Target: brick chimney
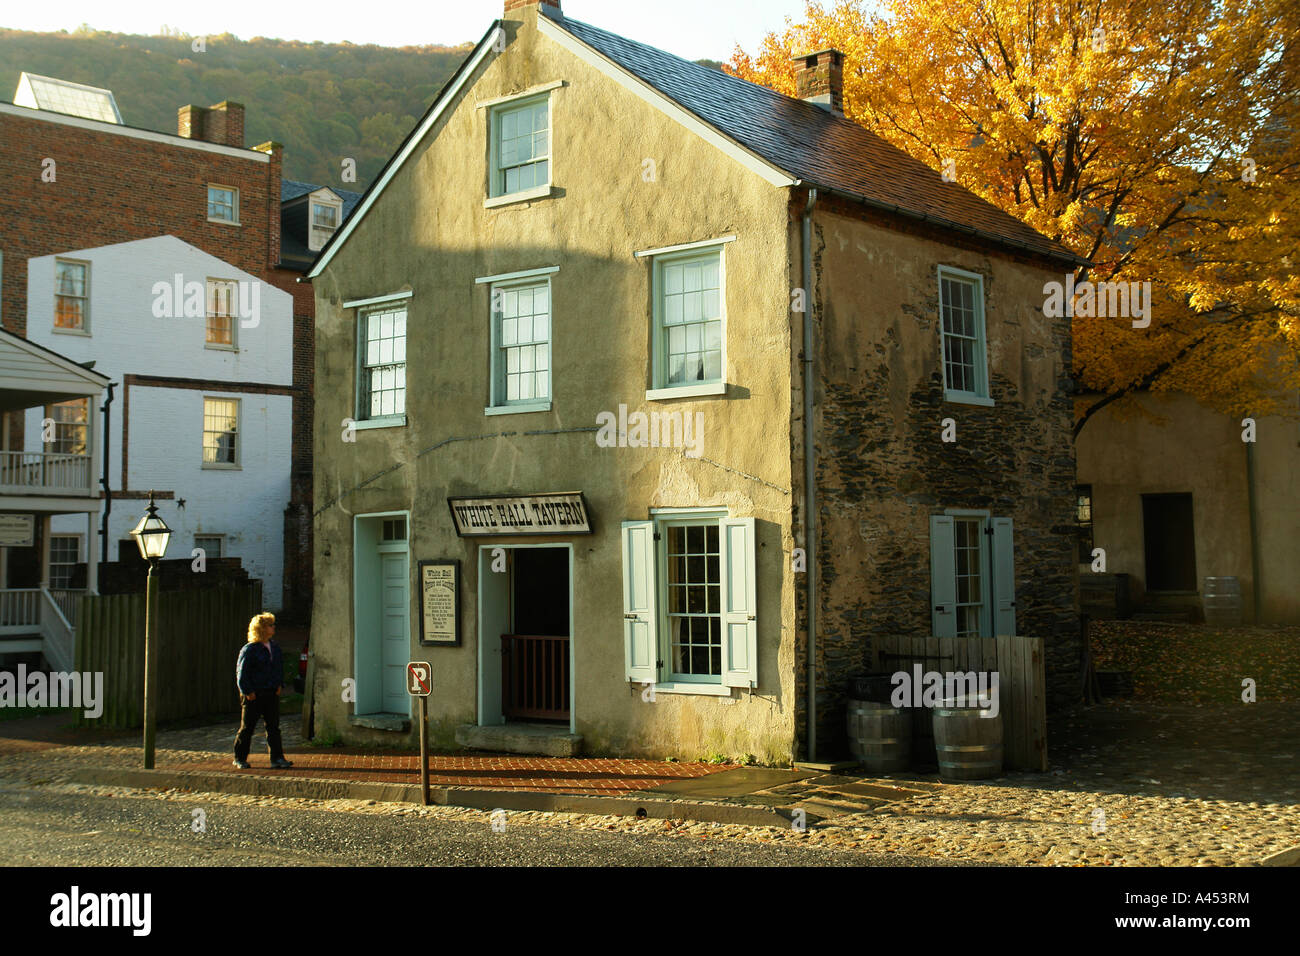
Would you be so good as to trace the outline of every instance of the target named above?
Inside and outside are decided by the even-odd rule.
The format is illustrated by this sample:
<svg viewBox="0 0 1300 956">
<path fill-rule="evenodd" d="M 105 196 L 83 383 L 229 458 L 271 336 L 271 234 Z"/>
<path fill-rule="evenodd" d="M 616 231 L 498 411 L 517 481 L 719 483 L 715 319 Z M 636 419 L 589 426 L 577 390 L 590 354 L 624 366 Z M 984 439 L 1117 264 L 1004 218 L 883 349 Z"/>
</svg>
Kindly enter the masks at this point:
<svg viewBox="0 0 1300 956">
<path fill-rule="evenodd" d="M 844 53 L 835 49 L 830 48 L 794 57 L 797 66 L 796 79 L 797 97 L 827 110 L 837 116 L 843 116 L 843 73 Z"/>
<path fill-rule="evenodd" d="M 505 0 L 504 7 L 504 11 L 505 19 L 515 19 L 512 14 L 518 12 L 522 12 L 525 8 L 538 6 L 542 1 L 546 5 L 552 8 L 559 13 L 561 9 L 561 0 Z"/>
<path fill-rule="evenodd" d="M 233 101 L 225 101 L 208 108 L 191 105 L 182 106 L 178 111 L 178 135 L 187 138 L 240 148 L 244 147 L 244 105 Z"/>
</svg>

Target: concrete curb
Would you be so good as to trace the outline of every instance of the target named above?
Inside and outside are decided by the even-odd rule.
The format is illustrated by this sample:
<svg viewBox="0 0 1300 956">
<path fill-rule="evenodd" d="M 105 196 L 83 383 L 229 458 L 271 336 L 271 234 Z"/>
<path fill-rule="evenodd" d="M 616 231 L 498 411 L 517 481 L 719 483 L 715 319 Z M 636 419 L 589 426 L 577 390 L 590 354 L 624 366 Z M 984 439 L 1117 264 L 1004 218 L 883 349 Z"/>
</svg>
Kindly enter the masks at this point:
<svg viewBox="0 0 1300 956">
<path fill-rule="evenodd" d="M 1260 865 L 1264 866 L 1287 867 L 1300 867 L 1300 845 L 1272 854 L 1260 861 Z"/>
<path fill-rule="evenodd" d="M 762 806 L 735 806 L 623 796 L 572 795 L 532 791 L 480 789 L 430 786 L 430 805 L 482 809 L 527 810 L 612 815 L 789 828 L 790 812 Z M 72 783 L 143 788 L 179 788 L 193 791 L 317 799 L 357 799 L 396 803 L 420 803 L 420 787 L 413 784 L 389 784 L 283 776 L 279 777 L 194 771 L 84 768 L 72 773 Z M 820 817 L 808 812 L 806 822 L 811 827 Z"/>
</svg>

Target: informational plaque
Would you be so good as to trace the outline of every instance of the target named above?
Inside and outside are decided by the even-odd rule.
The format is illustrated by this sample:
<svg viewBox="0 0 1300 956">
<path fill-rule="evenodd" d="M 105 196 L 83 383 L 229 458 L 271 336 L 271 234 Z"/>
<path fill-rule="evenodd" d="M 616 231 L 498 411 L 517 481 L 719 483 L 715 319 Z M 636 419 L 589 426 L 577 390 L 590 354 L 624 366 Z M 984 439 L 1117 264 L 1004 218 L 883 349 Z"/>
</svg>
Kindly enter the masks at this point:
<svg viewBox="0 0 1300 956">
<path fill-rule="evenodd" d="M 421 601 L 421 622 L 420 643 L 425 646 L 460 646 L 459 618 L 459 561 L 454 559 L 418 561 Z"/>
<path fill-rule="evenodd" d="M 473 497 L 451 497 L 448 501 L 458 536 L 549 535 L 591 534 L 590 520 L 581 492 L 529 495 L 504 495 Z"/>
<path fill-rule="evenodd" d="M 2 514 L 0 518 L 0 547 L 31 547 L 34 542 L 34 519 L 33 515 L 9 514 Z"/>
</svg>

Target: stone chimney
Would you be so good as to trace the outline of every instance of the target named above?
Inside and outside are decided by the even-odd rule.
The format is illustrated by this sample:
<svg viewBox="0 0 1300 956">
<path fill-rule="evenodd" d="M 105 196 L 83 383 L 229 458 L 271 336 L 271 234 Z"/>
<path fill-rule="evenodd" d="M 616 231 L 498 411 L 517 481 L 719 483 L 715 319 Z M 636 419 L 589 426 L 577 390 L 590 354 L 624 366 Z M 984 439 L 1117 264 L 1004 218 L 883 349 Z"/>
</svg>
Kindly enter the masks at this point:
<svg viewBox="0 0 1300 956">
<path fill-rule="evenodd" d="M 504 19 L 517 19 L 522 13 L 525 8 L 534 7 L 543 2 L 557 12 L 561 11 L 561 0 L 504 0 Z"/>
<path fill-rule="evenodd" d="M 839 50 L 829 48 L 793 58 L 798 66 L 796 73 L 796 86 L 798 98 L 816 105 L 838 116 L 843 116 L 843 72 L 844 54 Z"/>
<path fill-rule="evenodd" d="M 233 101 L 224 101 L 209 108 L 187 105 L 178 109 L 178 136 L 238 148 L 244 147 L 244 105 Z"/>
</svg>

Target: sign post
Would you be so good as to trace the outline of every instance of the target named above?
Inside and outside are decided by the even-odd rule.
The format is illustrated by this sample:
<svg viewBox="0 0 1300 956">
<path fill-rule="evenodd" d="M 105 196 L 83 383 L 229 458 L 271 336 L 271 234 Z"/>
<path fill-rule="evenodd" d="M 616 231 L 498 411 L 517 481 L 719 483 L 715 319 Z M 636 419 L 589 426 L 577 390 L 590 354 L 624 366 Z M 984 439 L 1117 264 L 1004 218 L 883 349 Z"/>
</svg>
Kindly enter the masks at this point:
<svg viewBox="0 0 1300 956">
<path fill-rule="evenodd" d="M 422 802 L 425 806 L 429 805 L 429 784 L 427 742 L 427 702 L 431 687 L 431 665 L 427 662 L 409 662 L 407 666 L 407 681 L 409 694 L 419 699 L 420 767 L 420 779 Z"/>
</svg>

